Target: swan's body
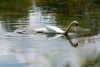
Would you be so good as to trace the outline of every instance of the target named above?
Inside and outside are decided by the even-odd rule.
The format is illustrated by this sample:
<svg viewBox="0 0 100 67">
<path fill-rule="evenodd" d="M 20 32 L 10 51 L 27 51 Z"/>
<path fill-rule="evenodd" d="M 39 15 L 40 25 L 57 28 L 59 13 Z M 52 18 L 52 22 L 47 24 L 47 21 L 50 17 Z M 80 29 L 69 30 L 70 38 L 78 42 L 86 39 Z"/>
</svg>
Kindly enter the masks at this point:
<svg viewBox="0 0 100 67">
<path fill-rule="evenodd" d="M 47 26 L 43 28 L 36 29 L 33 31 L 36 31 L 38 33 L 49 33 L 62 34 L 67 34 L 72 26 L 73 25 L 75 24 L 76 25 L 80 24 L 76 21 L 72 21 L 74 22 L 71 22 L 68 26 L 65 31 L 56 26 Z"/>
<path fill-rule="evenodd" d="M 54 31 L 56 33 L 65 33 L 63 30 L 55 26 L 46 26 L 48 30 Z"/>
<path fill-rule="evenodd" d="M 34 29 L 35 32 L 40 33 L 49 33 L 62 34 L 66 32 L 61 29 L 55 26 L 51 26 L 49 25 L 44 28 L 42 28 Z"/>
</svg>

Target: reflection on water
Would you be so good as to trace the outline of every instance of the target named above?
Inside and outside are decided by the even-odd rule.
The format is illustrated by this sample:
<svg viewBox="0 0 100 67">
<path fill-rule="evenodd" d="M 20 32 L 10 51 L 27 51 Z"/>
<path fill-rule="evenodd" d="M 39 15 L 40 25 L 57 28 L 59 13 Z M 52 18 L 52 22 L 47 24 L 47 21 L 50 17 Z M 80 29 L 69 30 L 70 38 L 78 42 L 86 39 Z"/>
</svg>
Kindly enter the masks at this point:
<svg viewBox="0 0 100 67">
<path fill-rule="evenodd" d="M 67 38 L 62 35 L 47 34 L 38 34 L 34 32 L 30 32 L 26 34 L 21 34 L 14 32 L 17 29 L 26 29 L 29 31 L 35 28 L 40 28 L 45 26 L 46 25 L 56 25 L 60 27 L 61 28 L 65 28 L 62 26 L 67 26 L 65 25 L 69 24 L 69 21 L 65 22 L 66 20 L 64 19 L 76 20 L 76 17 L 75 19 L 71 17 L 71 18 L 66 17 L 61 15 L 61 14 L 50 11 L 48 11 L 52 13 L 49 13 L 45 10 L 41 9 L 44 7 L 37 7 L 35 1 L 30 0 L 26 1 L 28 0 L 11 0 L 7 1 L 4 0 L 0 1 L 0 44 L 0 66 L 3 67 L 63 67 L 69 65 L 67 66 L 74 67 L 82 67 L 82 64 L 84 64 L 88 61 L 94 61 L 100 53 L 100 48 L 99 44 L 100 44 L 99 40 L 100 36 L 99 34 L 94 36 L 89 37 L 77 38 L 74 35 L 74 39 L 70 39 L 74 42 L 78 41 L 79 45 L 80 46 L 76 48 L 72 47 L 67 39 Z M 99 27 L 94 27 L 97 25 L 99 25 L 99 23 L 95 23 L 97 24 L 92 24 L 93 26 L 88 28 L 90 28 L 97 31 L 93 31 L 95 32 L 99 32 Z M 80 21 L 80 25 L 83 27 L 88 27 L 81 25 L 83 24 L 85 25 L 85 23 L 81 23 Z M 62 12 L 64 11 L 60 10 L 58 11 Z M 53 9 L 55 11 L 56 9 L 57 8 Z M 88 62 L 88 63 L 92 64 L 89 62 Z M 60 6 L 59 9 L 61 8 Z"/>
</svg>

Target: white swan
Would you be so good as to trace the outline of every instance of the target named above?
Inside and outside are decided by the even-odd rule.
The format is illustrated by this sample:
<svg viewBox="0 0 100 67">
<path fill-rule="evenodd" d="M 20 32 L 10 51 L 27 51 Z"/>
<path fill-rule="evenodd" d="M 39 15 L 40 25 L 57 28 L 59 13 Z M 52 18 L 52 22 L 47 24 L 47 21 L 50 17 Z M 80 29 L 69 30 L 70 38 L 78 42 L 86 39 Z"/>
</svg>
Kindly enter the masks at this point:
<svg viewBox="0 0 100 67">
<path fill-rule="evenodd" d="M 65 31 L 59 28 L 60 27 L 52 26 L 47 26 L 44 28 L 34 29 L 35 32 L 40 33 L 47 33 L 50 34 L 48 33 L 61 34 L 65 34 L 69 32 L 69 31 L 73 24 L 74 25 L 78 25 L 80 23 L 76 21 L 72 21 L 74 22 L 71 22 L 68 26 Z"/>
<path fill-rule="evenodd" d="M 80 23 L 76 21 L 72 21 L 74 22 L 71 22 L 68 26 L 65 31 L 59 28 L 60 27 L 52 26 L 46 26 L 42 28 L 40 28 L 34 29 L 36 28 L 32 29 L 25 29 L 27 28 L 23 29 L 25 28 L 20 29 L 16 29 L 14 32 L 21 34 L 31 33 L 34 32 L 40 33 L 44 33 L 51 34 L 49 33 L 56 34 L 64 34 L 68 33 L 68 32 L 72 26 L 73 25 L 78 25 Z M 30 31 L 31 31 L 31 32 L 30 33 Z"/>
</svg>

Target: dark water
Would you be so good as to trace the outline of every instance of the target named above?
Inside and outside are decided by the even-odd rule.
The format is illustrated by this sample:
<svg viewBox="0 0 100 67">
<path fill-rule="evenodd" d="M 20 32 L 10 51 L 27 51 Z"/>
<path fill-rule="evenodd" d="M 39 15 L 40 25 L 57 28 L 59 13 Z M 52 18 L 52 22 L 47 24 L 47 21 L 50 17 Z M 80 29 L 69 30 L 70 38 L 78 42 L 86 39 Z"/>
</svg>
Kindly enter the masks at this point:
<svg viewBox="0 0 100 67">
<path fill-rule="evenodd" d="M 50 4 L 43 6 L 40 4 L 45 4 L 45 1 L 40 2 L 39 0 L 33 1 L 35 0 L 12 0 L 4 1 L 6 0 L 1 0 L 0 3 L 0 45 L 0 67 L 64 67 L 67 65 L 69 65 L 71 67 L 83 67 L 80 65 L 90 62 L 87 62 L 87 60 L 96 62 L 95 61 L 95 60 L 100 53 L 99 44 L 100 39 L 99 30 L 99 21 L 98 17 L 96 17 L 90 18 L 90 15 L 82 16 L 82 17 L 75 15 L 77 16 L 71 16 L 66 14 L 66 9 L 64 12 L 63 7 L 63 6 L 56 7 L 52 7 Z M 24 34 L 20 34 L 13 32 L 17 29 L 25 28 L 29 30 L 32 29 L 41 28 L 46 26 L 47 25 L 54 25 L 59 27 L 63 29 L 73 20 L 75 20 L 79 21 L 80 28 L 82 28 L 82 30 L 88 29 L 91 31 L 80 31 L 76 34 L 83 37 L 77 37 L 76 35 L 74 39 L 70 39 L 74 42 L 79 42 L 79 47 L 77 48 L 72 47 L 70 44 L 70 43 L 67 38 L 61 35 L 40 34 L 34 33 Z M 90 64 L 91 66 L 91 63 Z"/>
</svg>

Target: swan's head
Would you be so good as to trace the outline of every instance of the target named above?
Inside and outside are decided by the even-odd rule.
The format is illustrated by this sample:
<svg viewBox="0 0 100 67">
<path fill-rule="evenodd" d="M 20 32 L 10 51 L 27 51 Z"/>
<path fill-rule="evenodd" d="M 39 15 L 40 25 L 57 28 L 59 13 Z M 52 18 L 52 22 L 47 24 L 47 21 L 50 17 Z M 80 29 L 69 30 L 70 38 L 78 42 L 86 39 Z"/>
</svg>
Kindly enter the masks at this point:
<svg viewBox="0 0 100 67">
<path fill-rule="evenodd" d="M 70 24 L 77 26 L 79 25 L 79 22 L 78 21 L 74 21 Z"/>
</svg>

